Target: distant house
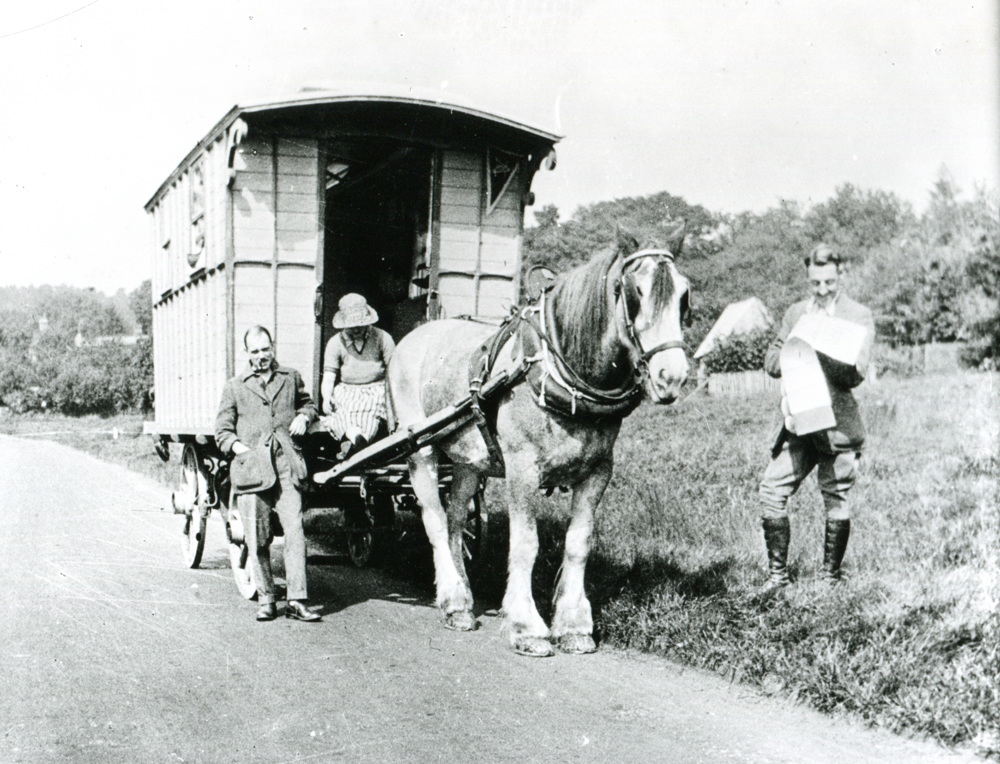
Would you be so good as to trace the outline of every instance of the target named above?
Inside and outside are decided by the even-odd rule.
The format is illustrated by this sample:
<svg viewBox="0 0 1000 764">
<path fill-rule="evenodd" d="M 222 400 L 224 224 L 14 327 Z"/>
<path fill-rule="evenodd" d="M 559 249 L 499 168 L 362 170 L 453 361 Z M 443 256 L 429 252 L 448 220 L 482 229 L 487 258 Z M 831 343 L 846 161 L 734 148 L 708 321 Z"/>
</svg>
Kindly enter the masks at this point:
<svg viewBox="0 0 1000 764">
<path fill-rule="evenodd" d="M 88 346 L 101 346 L 111 344 L 118 344 L 128 346 L 134 346 L 147 335 L 138 334 L 130 335 L 103 335 L 94 337 L 89 339 L 84 336 L 79 329 L 73 342 L 77 348 Z"/>
<path fill-rule="evenodd" d="M 145 338 L 145 335 L 108 335 L 104 336 L 99 336 L 94 338 L 91 344 L 98 346 L 108 344 L 119 344 L 129 346 L 135 345 L 141 340 Z"/>
</svg>

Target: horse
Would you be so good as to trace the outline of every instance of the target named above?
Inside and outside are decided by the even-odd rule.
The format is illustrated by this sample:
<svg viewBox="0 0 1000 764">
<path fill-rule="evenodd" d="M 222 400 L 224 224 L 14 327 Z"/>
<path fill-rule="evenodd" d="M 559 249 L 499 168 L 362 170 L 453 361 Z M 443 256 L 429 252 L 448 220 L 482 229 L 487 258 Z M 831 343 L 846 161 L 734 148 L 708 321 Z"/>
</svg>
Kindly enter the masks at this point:
<svg viewBox="0 0 1000 764">
<path fill-rule="evenodd" d="M 640 249 L 635 237 L 618 231 L 616 243 L 592 256 L 588 262 L 558 276 L 534 302 L 513 312 L 504 328 L 462 319 L 443 319 L 422 324 L 401 340 L 388 366 L 387 378 L 391 415 L 397 429 L 411 426 L 469 394 L 471 368 L 485 369 L 473 387 L 498 376 L 509 383 L 475 409 L 482 416 L 461 421 L 438 441 L 408 456 L 409 473 L 433 556 L 436 578 L 436 599 L 449 629 L 472 630 L 478 627 L 463 558 L 463 536 L 469 503 L 485 477 L 504 473 L 510 537 L 507 587 L 502 601 L 503 629 L 514 652 L 535 658 L 554 655 L 553 642 L 563 653 L 582 654 L 595 651 L 591 606 L 584 589 L 585 567 L 590 550 L 595 511 L 612 476 L 614 447 L 622 419 L 637 405 L 645 390 L 655 403 L 674 403 L 689 372 L 682 336 L 682 315 L 688 311 L 689 282 L 673 265 L 684 238 L 679 228 L 667 249 Z M 556 488 L 573 489 L 564 555 L 555 593 L 551 629 L 539 614 L 532 595 L 531 577 L 538 550 L 537 520 L 527 501 L 530 492 Z M 447 512 L 439 494 L 438 471 L 440 452 L 454 465 Z"/>
</svg>

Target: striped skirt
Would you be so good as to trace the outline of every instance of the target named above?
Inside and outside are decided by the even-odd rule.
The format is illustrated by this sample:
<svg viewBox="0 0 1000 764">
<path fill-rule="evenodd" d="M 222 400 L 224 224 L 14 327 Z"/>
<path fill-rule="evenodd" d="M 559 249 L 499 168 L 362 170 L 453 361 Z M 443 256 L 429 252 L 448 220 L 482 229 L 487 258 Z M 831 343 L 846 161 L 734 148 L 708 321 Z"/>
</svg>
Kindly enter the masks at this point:
<svg viewBox="0 0 1000 764">
<path fill-rule="evenodd" d="M 335 411 L 327 421 L 335 437 L 340 440 L 346 436 L 354 438 L 359 434 L 371 442 L 378 429 L 379 423 L 387 418 L 385 380 L 372 383 L 359 385 L 342 383 L 335 386 L 333 393 Z"/>
</svg>

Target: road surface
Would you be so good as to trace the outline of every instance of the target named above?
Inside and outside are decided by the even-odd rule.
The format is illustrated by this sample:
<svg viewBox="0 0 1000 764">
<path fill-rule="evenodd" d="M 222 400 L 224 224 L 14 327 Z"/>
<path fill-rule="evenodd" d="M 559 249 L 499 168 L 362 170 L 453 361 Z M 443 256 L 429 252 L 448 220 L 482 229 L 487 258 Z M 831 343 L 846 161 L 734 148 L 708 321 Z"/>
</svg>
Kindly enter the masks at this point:
<svg viewBox="0 0 1000 764">
<path fill-rule="evenodd" d="M 221 519 L 213 512 L 202 570 L 184 568 L 179 549 L 180 519 L 162 509 L 167 493 L 152 481 L 57 444 L 0 436 L 0 504 L 4 520 L 0 534 L 0 653 L 4 692 L 0 693 L 0 762 L 654 762 L 831 762 L 967 762 L 975 757 L 861 728 L 732 686 L 715 676 L 605 648 L 593 656 L 526 659 L 508 652 L 494 616 L 476 633 L 447 632 L 422 588 L 328 559 L 308 567 L 312 601 L 325 614 L 322 623 L 255 622 L 255 605 L 239 598 L 231 578 Z"/>
</svg>

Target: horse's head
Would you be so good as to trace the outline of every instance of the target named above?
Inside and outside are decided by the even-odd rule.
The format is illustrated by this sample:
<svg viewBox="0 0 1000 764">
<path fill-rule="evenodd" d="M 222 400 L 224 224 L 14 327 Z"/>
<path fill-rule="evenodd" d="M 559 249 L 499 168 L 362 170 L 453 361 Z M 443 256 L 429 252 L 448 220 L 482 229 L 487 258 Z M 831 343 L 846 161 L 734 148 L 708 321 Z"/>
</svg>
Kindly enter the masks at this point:
<svg viewBox="0 0 1000 764">
<path fill-rule="evenodd" d="M 646 364 L 648 369 L 647 391 L 655 402 L 668 404 L 675 401 L 687 377 L 689 368 L 684 349 L 682 323 L 689 312 L 689 281 L 676 269 L 674 258 L 681 251 L 684 223 L 672 234 L 670 247 L 663 249 L 626 247 L 632 251 L 626 255 L 620 246 L 621 279 L 620 287 L 623 298 L 619 303 L 618 320 L 637 365 Z"/>
</svg>

